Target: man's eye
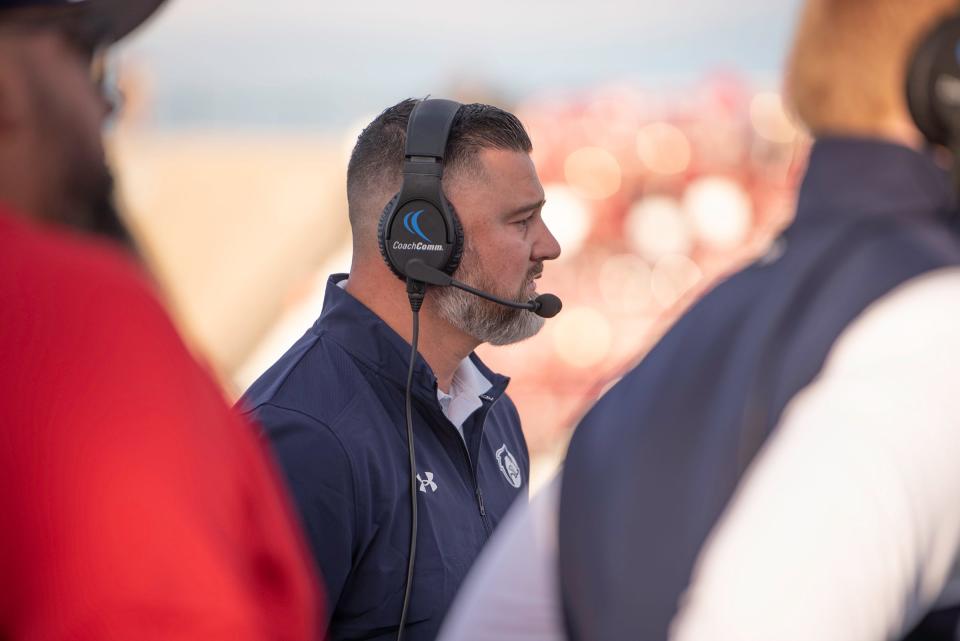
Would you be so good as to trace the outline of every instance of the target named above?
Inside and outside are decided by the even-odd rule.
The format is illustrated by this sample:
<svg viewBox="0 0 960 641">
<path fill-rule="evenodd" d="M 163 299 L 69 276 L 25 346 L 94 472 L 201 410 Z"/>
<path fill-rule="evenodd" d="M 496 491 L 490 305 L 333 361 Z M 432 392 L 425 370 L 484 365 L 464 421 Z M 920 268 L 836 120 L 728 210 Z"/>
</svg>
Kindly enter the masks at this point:
<svg viewBox="0 0 960 641">
<path fill-rule="evenodd" d="M 529 217 L 522 219 L 515 222 L 514 224 L 520 225 L 521 227 L 525 228 L 528 226 L 531 219 L 532 218 Z"/>
</svg>

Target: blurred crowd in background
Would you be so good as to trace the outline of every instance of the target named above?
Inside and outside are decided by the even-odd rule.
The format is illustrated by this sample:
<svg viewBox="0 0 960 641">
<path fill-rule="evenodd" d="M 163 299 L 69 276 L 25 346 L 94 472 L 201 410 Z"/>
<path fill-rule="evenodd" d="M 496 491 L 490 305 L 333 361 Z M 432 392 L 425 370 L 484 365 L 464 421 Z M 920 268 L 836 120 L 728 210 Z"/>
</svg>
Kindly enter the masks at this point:
<svg viewBox="0 0 960 641">
<path fill-rule="evenodd" d="M 642 79 L 598 82 L 585 87 L 506 98 L 493 81 L 471 82 L 469 73 L 435 89 L 434 96 L 496 104 L 517 113 L 531 134 L 534 160 L 546 192 L 544 217 L 564 249 L 560 260 L 548 265 L 537 289 L 562 297 L 564 311 L 533 339 L 505 348 L 480 347 L 484 361 L 513 378 L 509 390 L 520 412 L 534 464 L 534 487 L 561 458 L 569 433 L 582 412 L 617 375 L 641 356 L 700 291 L 737 267 L 763 254 L 790 216 L 809 143 L 786 114 L 775 82 L 759 82 L 748 73 L 706 70 L 696 78 L 645 84 Z M 327 274 L 349 269 L 350 245 L 345 192 L 346 161 L 359 129 L 377 112 L 358 108 L 353 126 L 241 129 L 216 123 L 175 129 L 155 126 L 151 112 L 156 102 L 150 67 L 142 58 L 127 61 L 121 53 L 119 71 L 126 111 L 109 136 L 127 212 L 186 335 L 234 398 L 310 326 L 319 313 Z M 772 56 L 767 65 L 776 70 L 781 60 Z"/>
</svg>

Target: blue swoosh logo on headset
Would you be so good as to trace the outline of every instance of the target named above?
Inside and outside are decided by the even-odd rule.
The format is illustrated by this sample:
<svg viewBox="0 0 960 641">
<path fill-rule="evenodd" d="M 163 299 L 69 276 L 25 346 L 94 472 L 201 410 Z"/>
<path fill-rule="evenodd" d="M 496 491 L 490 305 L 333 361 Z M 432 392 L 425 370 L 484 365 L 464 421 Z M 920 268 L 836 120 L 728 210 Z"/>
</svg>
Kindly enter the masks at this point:
<svg viewBox="0 0 960 641">
<path fill-rule="evenodd" d="M 415 234 L 428 243 L 433 243 L 422 231 L 419 226 L 419 217 L 424 211 L 423 209 L 415 211 L 411 211 L 404 215 L 403 222 L 404 226 L 410 233 Z"/>
</svg>

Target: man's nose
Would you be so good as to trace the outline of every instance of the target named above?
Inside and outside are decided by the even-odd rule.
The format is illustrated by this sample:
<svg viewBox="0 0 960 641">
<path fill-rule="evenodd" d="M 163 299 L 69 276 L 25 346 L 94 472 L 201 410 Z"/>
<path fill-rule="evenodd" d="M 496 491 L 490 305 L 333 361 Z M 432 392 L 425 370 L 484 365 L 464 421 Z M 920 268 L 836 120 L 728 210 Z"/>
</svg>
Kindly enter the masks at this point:
<svg viewBox="0 0 960 641">
<path fill-rule="evenodd" d="M 561 248 L 557 240 L 545 223 L 542 226 L 542 232 L 537 242 L 534 246 L 534 260 L 540 261 L 547 260 L 553 260 L 559 257 L 561 253 Z"/>
</svg>

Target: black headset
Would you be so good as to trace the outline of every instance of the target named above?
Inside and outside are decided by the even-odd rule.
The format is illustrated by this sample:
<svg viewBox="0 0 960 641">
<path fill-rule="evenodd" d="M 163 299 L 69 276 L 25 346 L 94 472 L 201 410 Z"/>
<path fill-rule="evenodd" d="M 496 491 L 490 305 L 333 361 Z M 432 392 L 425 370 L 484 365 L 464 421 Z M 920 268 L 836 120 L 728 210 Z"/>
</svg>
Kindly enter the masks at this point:
<svg viewBox="0 0 960 641">
<path fill-rule="evenodd" d="M 955 13 L 946 17 L 933 26 L 917 45 L 907 70 L 906 85 L 906 96 L 909 110 L 914 122 L 929 143 L 946 147 L 956 156 L 960 150 L 960 13 Z"/>
<path fill-rule="evenodd" d="M 404 162 L 402 171 L 403 181 L 400 191 L 387 204 L 381 216 L 378 230 L 379 248 L 386 263 L 398 277 L 405 280 L 411 277 L 406 264 L 413 259 L 419 259 L 428 266 L 449 275 L 453 274 L 461 261 L 464 245 L 463 230 L 455 210 L 443 193 L 441 185 L 446 147 L 452 125 L 461 104 L 455 101 L 440 99 L 428 99 L 420 102 L 414 107 L 408 122 Z"/>
</svg>

